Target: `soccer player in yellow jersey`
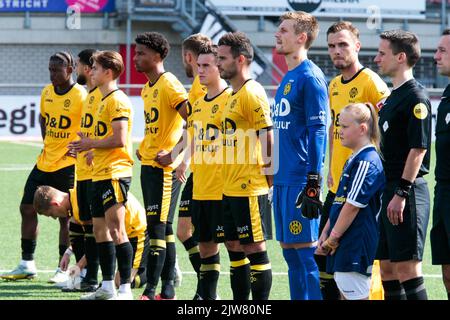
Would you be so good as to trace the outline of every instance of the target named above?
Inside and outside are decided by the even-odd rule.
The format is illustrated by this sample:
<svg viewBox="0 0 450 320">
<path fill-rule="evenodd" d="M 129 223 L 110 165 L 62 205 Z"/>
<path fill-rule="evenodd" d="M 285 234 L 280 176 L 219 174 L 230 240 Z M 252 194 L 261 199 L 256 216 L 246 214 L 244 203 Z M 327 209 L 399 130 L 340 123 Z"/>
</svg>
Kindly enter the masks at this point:
<svg viewBox="0 0 450 320">
<path fill-rule="evenodd" d="M 140 299 L 175 299 L 174 280 L 175 276 L 174 272 L 176 255 L 172 224 L 181 184 L 176 178 L 175 171 L 181 160 L 181 156 L 176 156 L 173 149 L 180 139 L 183 132 L 183 119 L 187 120 L 187 93 L 180 81 L 171 73 L 164 70 L 164 61 L 170 49 L 168 41 L 162 34 L 154 32 L 147 32 L 136 36 L 136 52 L 134 59 L 136 70 L 145 74 L 149 81 L 143 88 L 141 95 L 144 101 L 144 107 L 145 127 L 144 138 L 136 152 L 138 159 L 142 162 L 141 173 L 141 184 L 147 217 L 148 232 L 150 239 L 150 251 L 147 269 L 147 286 Z M 160 276 L 162 280 L 161 293 L 156 296 L 155 292 Z"/>
<path fill-rule="evenodd" d="M 124 70 L 123 60 L 119 53 L 111 51 L 101 51 L 93 54 L 92 81 L 100 90 L 102 94 L 102 99 L 96 110 L 94 117 L 95 132 L 92 138 L 79 134 L 81 139 L 71 143 L 71 147 L 78 152 L 93 150 L 92 192 L 92 213 L 95 237 L 97 243 L 100 263 L 103 279 L 101 286 L 96 292 L 80 297 L 84 300 L 103 300 L 116 298 L 121 299 L 132 299 L 130 280 L 132 263 L 132 247 L 127 236 L 125 225 L 125 206 L 131 181 L 133 160 L 132 159 L 132 145 L 131 136 L 133 113 L 132 105 L 128 97 L 122 91 L 117 88 L 116 80 Z M 117 295 L 114 286 L 115 258 L 122 281 Z"/>
<path fill-rule="evenodd" d="M 126 232 L 133 249 L 133 263 L 131 277 L 135 287 L 139 287 L 141 282 L 145 279 L 145 269 L 149 243 L 146 234 L 146 218 L 144 209 L 136 198 L 129 192 L 127 201 L 125 207 L 125 224 Z M 77 185 L 74 189 L 70 189 L 68 193 L 60 191 L 49 186 L 40 186 L 36 191 L 34 197 L 34 206 L 37 212 L 42 215 L 54 218 L 65 217 L 70 217 L 70 221 L 86 227 L 86 223 L 81 219 L 81 207 L 83 204 L 79 203 L 78 196 Z M 86 265 L 87 255 L 77 260 L 77 266 L 81 269 Z M 75 291 L 83 291 L 82 288 Z M 115 286 L 119 286 L 117 282 Z"/>
<path fill-rule="evenodd" d="M 341 73 L 330 82 L 329 89 L 329 94 L 332 122 L 329 128 L 329 171 L 327 181 L 329 190 L 324 204 L 324 208 L 321 218 L 319 233 L 321 233 L 326 222 L 339 184 L 338 180 L 342 173 L 346 161 L 353 151 L 341 145 L 339 132 L 340 128 L 340 111 L 346 106 L 353 103 L 363 103 L 368 102 L 379 109 L 384 101 L 390 93 L 388 87 L 375 72 L 361 65 L 358 58 L 361 45 L 359 39 L 359 31 L 350 22 L 344 21 L 333 24 L 327 31 L 328 50 L 333 64 Z M 339 292 L 332 276 L 325 273 L 325 256 L 316 255 L 316 259 L 321 275 L 321 286 L 323 298 L 327 300 L 339 299 Z M 377 296 L 382 296 L 380 281 L 374 281 L 377 277 L 377 263 L 375 261 L 371 295 L 375 286 L 379 289 Z"/>
<path fill-rule="evenodd" d="M 192 166 L 191 173 L 186 180 L 185 174 L 187 166 L 183 161 L 177 169 L 177 175 L 185 185 L 181 194 L 179 209 L 179 213 L 177 225 L 177 237 L 182 243 L 189 255 L 189 259 L 198 277 L 201 264 L 198 243 L 192 239 L 192 232 L 191 205 L 193 182 Z M 210 38 L 201 34 L 193 34 L 185 39 L 182 44 L 182 51 L 183 63 L 187 77 L 194 78 L 194 80 L 188 94 L 188 118 L 192 113 L 192 107 L 199 98 L 203 98 L 206 93 L 206 88 L 200 82 L 198 72 L 197 60 L 199 53 L 204 47 L 212 44 Z M 199 282 L 197 282 L 197 289 L 194 299 L 195 301 L 201 297 Z M 192 122 L 188 119 L 186 126 L 189 131 Z M 177 286 L 177 280 L 174 285 Z"/>
<path fill-rule="evenodd" d="M 208 93 L 196 101 L 192 107 L 192 113 L 187 120 L 193 124 L 189 136 L 191 140 L 191 147 L 187 153 L 192 169 L 196 172 L 193 176 L 192 215 L 192 220 L 194 227 L 194 239 L 199 242 L 201 261 L 199 283 L 202 300 L 210 300 L 217 299 L 217 286 L 220 270 L 220 260 L 218 243 L 224 242 L 224 235 L 221 210 L 222 211 L 223 184 L 222 173 L 222 141 L 220 132 L 222 112 L 231 91 L 224 80 L 220 78 L 220 74 L 217 65 L 217 48 L 211 45 L 202 47 L 197 59 L 200 83 L 206 86 Z"/>
<path fill-rule="evenodd" d="M 50 57 L 49 66 L 51 84 L 47 85 L 42 91 L 40 109 L 40 122 L 44 146 L 38 158 L 36 163 L 27 180 L 20 206 L 22 220 L 21 231 L 21 238 L 22 258 L 18 267 L 12 271 L 0 276 L 6 279 L 22 279 L 35 277 L 37 272 L 34 260 L 34 255 L 38 233 L 38 220 L 36 212 L 33 207 L 33 195 L 38 186 L 43 184 L 50 185 L 66 193 L 74 184 L 75 157 L 67 148 L 68 144 L 75 139 L 80 128 L 82 104 L 86 96 L 86 92 L 84 88 L 74 82 L 72 78 L 73 66 L 73 60 L 70 54 L 66 52 L 58 52 Z M 68 219 L 60 218 L 59 255 L 63 255 L 69 244 Z M 51 280 L 57 281 L 60 274 L 59 268 L 57 274 Z"/>
<path fill-rule="evenodd" d="M 69 226 L 69 233 L 71 245 L 71 250 L 74 254 L 77 262 L 84 256 L 86 256 L 87 266 L 86 273 L 81 282 L 79 291 L 86 292 L 91 292 L 97 290 L 97 278 L 99 265 L 97 247 L 93 231 L 91 208 L 92 186 L 92 169 L 93 169 L 91 156 L 93 152 L 81 152 L 77 154 L 76 171 L 76 182 L 77 202 L 79 206 L 79 219 L 82 223 L 77 223 L 77 221 L 71 220 Z M 101 101 L 102 97 L 100 89 L 93 84 L 91 79 L 92 69 L 92 55 L 98 50 L 92 49 L 85 49 L 79 53 L 76 63 L 77 83 L 85 85 L 88 91 L 88 95 L 83 104 L 81 126 L 80 132 L 87 137 L 92 137 L 94 134 L 94 122 L 93 118 L 96 108 Z"/>
<path fill-rule="evenodd" d="M 267 174 L 265 168 L 271 166 L 271 156 L 273 140 L 272 124 L 267 96 L 262 86 L 250 77 L 250 64 L 253 59 L 253 48 L 245 34 L 239 32 L 223 34 L 218 43 L 218 65 L 221 77 L 230 81 L 233 91 L 226 103 L 222 117 L 222 129 L 224 149 L 224 163 L 222 169 L 223 182 L 224 230 L 227 248 L 229 252 L 231 271 L 231 283 L 234 299 L 244 300 L 249 298 L 250 288 L 253 300 L 264 300 L 269 298 L 272 281 L 272 272 L 266 249 L 265 239 L 271 239 L 271 213 L 268 197 L 268 192 L 273 180 L 273 174 Z"/>
</svg>

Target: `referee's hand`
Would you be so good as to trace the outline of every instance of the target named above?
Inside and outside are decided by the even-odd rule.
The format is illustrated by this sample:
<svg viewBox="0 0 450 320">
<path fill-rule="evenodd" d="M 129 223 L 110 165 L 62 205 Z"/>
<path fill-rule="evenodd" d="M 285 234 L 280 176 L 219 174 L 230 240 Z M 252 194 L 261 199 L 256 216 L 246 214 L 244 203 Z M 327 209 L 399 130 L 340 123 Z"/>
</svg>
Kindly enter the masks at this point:
<svg viewBox="0 0 450 320">
<path fill-rule="evenodd" d="M 403 213 L 405 206 L 406 201 L 405 198 L 399 197 L 398 195 L 394 195 L 387 208 L 387 216 L 390 222 L 394 225 L 398 225 L 403 222 Z"/>
</svg>

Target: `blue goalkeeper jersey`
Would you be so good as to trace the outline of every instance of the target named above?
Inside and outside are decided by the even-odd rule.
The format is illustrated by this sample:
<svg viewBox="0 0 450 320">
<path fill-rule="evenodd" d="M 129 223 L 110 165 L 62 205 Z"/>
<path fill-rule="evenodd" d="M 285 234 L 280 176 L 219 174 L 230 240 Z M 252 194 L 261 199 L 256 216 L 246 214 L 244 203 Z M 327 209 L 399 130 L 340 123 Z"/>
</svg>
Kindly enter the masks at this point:
<svg viewBox="0 0 450 320">
<path fill-rule="evenodd" d="M 360 209 L 352 223 L 342 236 L 339 242 L 339 246 L 335 254 L 327 257 L 327 272 L 357 272 L 365 275 L 370 276 L 379 238 L 379 228 L 378 219 L 381 208 L 381 199 L 385 183 L 385 177 L 381 160 L 374 146 L 368 145 L 349 158 L 344 166 L 344 170 L 341 176 L 336 196 L 331 208 L 329 218 L 330 224 L 329 233 L 333 229 L 343 207 L 346 202 Z"/>
<path fill-rule="evenodd" d="M 323 72 L 311 61 L 307 59 L 295 68 L 286 73 L 276 93 L 275 100 L 271 110 L 274 124 L 274 132 L 276 136 L 274 151 L 278 153 L 274 157 L 276 172 L 274 178 L 274 184 L 284 186 L 301 186 L 306 183 L 306 176 L 309 171 L 317 171 L 313 167 L 322 169 L 325 156 L 326 143 L 326 125 L 328 117 L 329 105 L 327 83 Z M 314 153 L 319 155 L 318 160 L 308 156 L 308 145 L 311 140 L 308 134 L 310 128 L 322 125 L 325 129 L 321 134 L 325 136 L 314 148 L 321 148 Z"/>
</svg>

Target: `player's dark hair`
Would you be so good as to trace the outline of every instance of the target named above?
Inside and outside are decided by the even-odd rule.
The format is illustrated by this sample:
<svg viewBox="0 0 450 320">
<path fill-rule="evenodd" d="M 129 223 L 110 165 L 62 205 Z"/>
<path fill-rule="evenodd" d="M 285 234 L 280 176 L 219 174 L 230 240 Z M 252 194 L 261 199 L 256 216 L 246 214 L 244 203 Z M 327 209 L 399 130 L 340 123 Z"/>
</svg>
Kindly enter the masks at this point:
<svg viewBox="0 0 450 320">
<path fill-rule="evenodd" d="M 97 52 L 97 50 L 95 49 L 86 49 L 79 52 L 78 57 L 80 62 L 87 66 L 91 67 L 92 68 L 93 61 L 91 58 L 93 54 Z"/>
<path fill-rule="evenodd" d="M 122 74 L 124 70 L 124 65 L 122 57 L 118 52 L 112 51 L 98 51 L 92 55 L 92 60 L 102 66 L 103 69 L 108 69 L 112 70 L 114 80 L 118 78 Z"/>
<path fill-rule="evenodd" d="M 61 51 L 54 54 L 50 57 L 50 61 L 62 63 L 64 66 L 68 66 L 73 67 L 74 63 L 73 62 L 73 58 L 71 54 L 67 52 L 63 51 Z"/>
<path fill-rule="evenodd" d="M 190 36 L 185 39 L 182 44 L 183 49 L 191 51 L 194 55 L 198 56 L 205 46 L 209 46 L 213 44 L 211 40 L 208 36 L 198 33 Z"/>
<path fill-rule="evenodd" d="M 240 32 L 230 32 L 223 35 L 220 39 L 218 43 L 219 46 L 223 45 L 231 48 L 232 57 L 236 58 L 242 54 L 247 60 L 247 64 L 251 63 L 254 57 L 254 53 L 253 48 L 249 39 L 244 33 Z"/>
<path fill-rule="evenodd" d="M 345 107 L 342 112 L 348 112 L 352 115 L 353 119 L 356 123 L 361 124 L 366 123 L 368 130 L 368 135 L 372 144 L 375 145 L 376 149 L 380 151 L 380 132 L 378 124 L 378 115 L 373 105 L 369 103 L 353 103 L 355 104 L 350 104 Z"/>
<path fill-rule="evenodd" d="M 168 55 L 170 50 L 170 46 L 168 41 L 161 33 L 155 32 L 146 32 L 137 35 L 135 39 L 135 43 L 143 45 L 152 50 L 160 54 L 161 59 L 164 60 Z"/>
<path fill-rule="evenodd" d="M 360 35 L 359 31 L 351 22 L 347 21 L 340 21 L 333 24 L 329 27 L 327 31 L 327 35 L 337 33 L 341 31 L 346 30 L 350 32 L 355 38 L 359 40 L 359 35 Z"/>
<path fill-rule="evenodd" d="M 37 213 L 43 213 L 47 211 L 50 207 L 51 206 L 51 202 L 56 194 L 55 189 L 49 186 L 43 185 L 44 186 L 39 186 L 35 192 L 33 200 L 33 206 Z"/>
<path fill-rule="evenodd" d="M 380 34 L 380 38 L 389 41 L 391 49 L 394 55 L 404 52 L 407 58 L 407 62 L 409 67 L 413 67 L 421 57 L 421 51 L 418 38 L 414 33 L 402 30 L 392 30 L 390 31 L 386 31 Z"/>
<path fill-rule="evenodd" d="M 216 59 L 218 54 L 217 48 L 218 50 L 218 46 L 217 45 L 209 44 L 211 45 L 206 45 L 202 47 L 200 51 L 199 50 L 198 55 L 203 54 L 213 54 Z"/>
<path fill-rule="evenodd" d="M 295 22 L 294 28 L 297 35 L 303 32 L 307 34 L 307 39 L 305 43 L 305 48 L 308 49 L 310 48 L 314 40 L 316 39 L 319 32 L 319 25 L 317 19 L 312 15 L 306 12 L 300 11 L 289 11 L 285 13 L 280 17 L 280 22 L 283 22 L 285 20 L 294 20 Z"/>
<path fill-rule="evenodd" d="M 450 35 L 450 28 L 446 28 L 442 33 L 442 36 L 446 35 Z"/>
</svg>

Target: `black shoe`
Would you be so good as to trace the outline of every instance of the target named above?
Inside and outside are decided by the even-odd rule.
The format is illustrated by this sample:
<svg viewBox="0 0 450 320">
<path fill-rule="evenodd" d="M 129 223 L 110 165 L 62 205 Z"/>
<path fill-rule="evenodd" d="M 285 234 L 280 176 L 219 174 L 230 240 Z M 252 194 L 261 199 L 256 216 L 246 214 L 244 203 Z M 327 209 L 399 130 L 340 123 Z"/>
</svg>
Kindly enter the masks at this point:
<svg viewBox="0 0 450 320">
<path fill-rule="evenodd" d="M 197 301 L 203 300 L 203 299 L 197 292 L 192 300 Z"/>
<path fill-rule="evenodd" d="M 100 286 L 96 283 L 91 283 L 82 281 L 80 284 L 80 288 L 79 291 L 82 292 L 95 292 L 99 287 Z"/>
</svg>

